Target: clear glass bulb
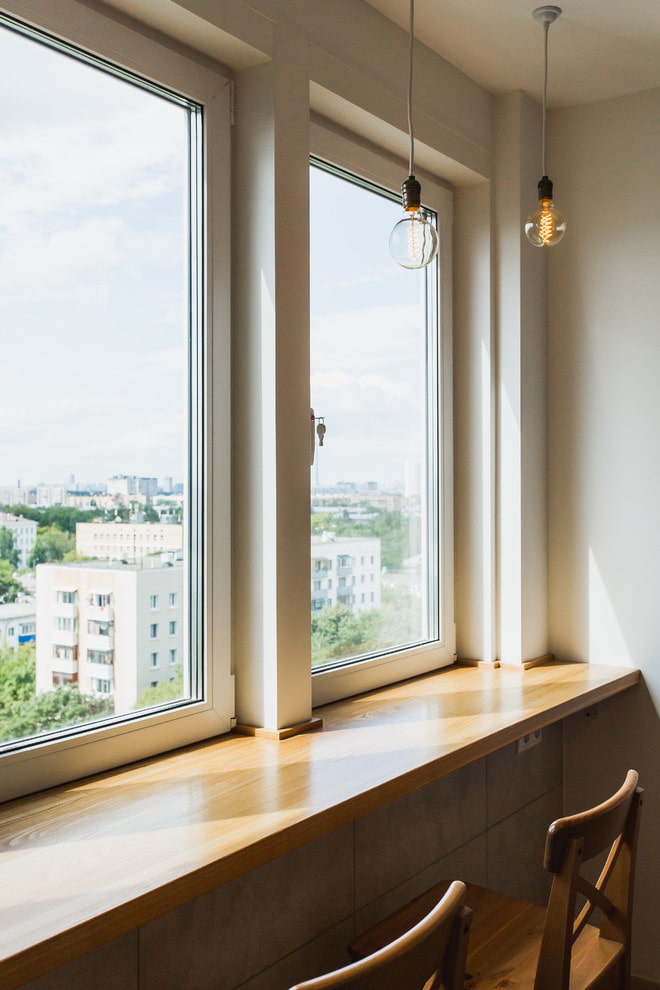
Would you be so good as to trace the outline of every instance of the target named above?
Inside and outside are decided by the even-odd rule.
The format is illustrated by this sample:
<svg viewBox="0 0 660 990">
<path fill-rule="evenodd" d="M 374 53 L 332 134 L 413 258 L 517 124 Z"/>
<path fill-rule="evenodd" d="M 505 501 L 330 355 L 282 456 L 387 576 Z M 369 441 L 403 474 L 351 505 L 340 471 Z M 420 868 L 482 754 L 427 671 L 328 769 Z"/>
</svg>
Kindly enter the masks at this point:
<svg viewBox="0 0 660 990">
<path fill-rule="evenodd" d="M 434 225 L 427 220 L 420 211 L 410 211 L 393 228 L 389 241 L 390 252 L 394 260 L 401 266 L 408 269 L 417 269 L 427 266 L 436 256 L 438 249 L 438 235 Z"/>
<path fill-rule="evenodd" d="M 528 217 L 525 224 L 525 234 L 532 245 L 541 247 L 546 246 L 552 246 L 561 240 L 566 230 L 566 221 L 562 213 L 556 208 L 551 200 L 545 198 L 540 200 L 537 208 Z"/>
</svg>

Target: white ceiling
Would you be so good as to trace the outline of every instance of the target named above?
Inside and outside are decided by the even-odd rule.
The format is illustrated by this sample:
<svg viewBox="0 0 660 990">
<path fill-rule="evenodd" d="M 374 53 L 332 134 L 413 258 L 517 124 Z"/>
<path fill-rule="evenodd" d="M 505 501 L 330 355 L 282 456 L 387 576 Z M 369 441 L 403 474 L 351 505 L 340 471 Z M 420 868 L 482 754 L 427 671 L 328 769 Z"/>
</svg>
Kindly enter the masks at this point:
<svg viewBox="0 0 660 990">
<path fill-rule="evenodd" d="M 660 0 L 558 0 L 563 14 L 549 29 L 548 107 L 567 106 L 626 94 L 660 86 Z M 543 29 L 531 16 L 532 10 L 541 3 L 536 0 L 415 0 L 415 36 L 493 93 L 523 89 L 540 101 L 543 81 Z M 407 30 L 409 14 L 409 0 L 366 0 L 375 8 Z"/>
<path fill-rule="evenodd" d="M 558 0 L 564 13 L 549 29 L 549 60 L 548 107 L 573 105 L 626 94 L 660 86 L 660 0 Z M 543 74 L 543 28 L 530 16 L 540 0 L 415 0 L 415 36 L 496 95 L 521 88 L 541 102 Z M 173 34 L 202 51 L 213 54 L 221 50 L 228 63 L 236 67 L 253 62 L 255 53 L 236 42 L 232 51 L 227 34 L 200 18 L 195 18 L 175 0 L 103 0 L 109 4 Z M 370 5 L 408 31 L 409 0 L 366 0 Z"/>
</svg>

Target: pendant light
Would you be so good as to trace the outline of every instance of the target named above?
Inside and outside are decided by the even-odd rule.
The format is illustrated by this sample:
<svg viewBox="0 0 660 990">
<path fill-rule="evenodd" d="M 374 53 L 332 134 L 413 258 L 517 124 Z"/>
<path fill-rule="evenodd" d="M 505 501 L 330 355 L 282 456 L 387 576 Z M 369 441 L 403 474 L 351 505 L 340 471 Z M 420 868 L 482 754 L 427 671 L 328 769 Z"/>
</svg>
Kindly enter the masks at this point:
<svg viewBox="0 0 660 990">
<path fill-rule="evenodd" d="M 402 204 L 406 215 L 395 225 L 390 236 L 389 245 L 392 256 L 399 265 L 408 269 L 417 269 L 427 266 L 436 256 L 438 249 L 438 236 L 434 225 L 427 220 L 421 210 L 421 187 L 414 175 L 413 163 L 414 147 L 412 112 L 413 59 L 414 37 L 414 0 L 410 0 L 409 55 L 409 67 L 407 101 L 407 112 L 409 139 L 409 175 L 402 185 Z"/>
<path fill-rule="evenodd" d="M 549 4 L 535 9 L 532 14 L 533 18 L 543 26 L 544 34 L 544 77 L 542 115 L 542 177 L 538 184 L 539 205 L 528 217 L 525 223 L 525 234 L 532 245 L 540 247 L 552 246 L 561 240 L 566 230 L 566 220 L 553 204 L 553 184 L 546 173 L 546 116 L 548 57 L 548 37 L 549 27 L 562 13 L 561 8 Z"/>
</svg>

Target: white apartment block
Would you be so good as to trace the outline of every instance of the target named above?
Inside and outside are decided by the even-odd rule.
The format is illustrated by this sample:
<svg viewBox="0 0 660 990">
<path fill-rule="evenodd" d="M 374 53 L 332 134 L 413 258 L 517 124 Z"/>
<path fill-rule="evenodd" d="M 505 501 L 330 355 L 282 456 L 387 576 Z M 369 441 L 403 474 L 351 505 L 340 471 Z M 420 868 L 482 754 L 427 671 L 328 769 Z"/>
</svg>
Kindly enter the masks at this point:
<svg viewBox="0 0 660 990">
<path fill-rule="evenodd" d="M 15 548 L 18 552 L 18 569 L 26 569 L 28 559 L 36 541 L 37 525 L 35 521 L 0 511 L 0 528 L 7 528 L 12 534 Z"/>
<path fill-rule="evenodd" d="M 326 607 L 342 603 L 356 613 L 380 608 L 381 600 L 381 547 L 379 538 L 346 537 L 334 538 L 331 534 L 311 538 L 311 600 L 312 614 L 318 614 Z"/>
<path fill-rule="evenodd" d="M 37 567 L 37 692 L 43 692 L 65 684 L 76 684 L 81 693 L 114 698 L 115 714 L 129 713 L 145 690 L 173 678 L 176 665 L 183 661 L 183 568 L 181 564 L 166 565 L 157 557 L 133 564 L 101 563 L 42 564 Z"/>
<path fill-rule="evenodd" d="M 2 486 L 0 489 L 0 505 L 6 505 L 10 506 L 17 505 L 28 505 L 30 502 L 30 490 L 19 486 Z"/>
<path fill-rule="evenodd" d="M 140 495 L 144 496 L 148 503 L 158 492 L 158 481 L 156 477 L 144 477 L 120 475 L 114 476 L 107 481 L 107 493 L 111 495 L 121 496 L 125 499 L 129 497 Z"/>
<path fill-rule="evenodd" d="M 37 485 L 35 494 L 36 506 L 46 508 L 58 505 L 66 505 L 66 488 L 62 486 Z"/>
<path fill-rule="evenodd" d="M 24 643 L 34 642 L 36 634 L 36 602 L 17 602 L 0 605 L 0 647 L 8 646 L 14 649 Z"/>
<path fill-rule="evenodd" d="M 79 556 L 110 560 L 119 560 L 134 561 L 156 553 L 181 551 L 183 546 L 183 528 L 181 524 L 139 523 L 110 522 L 112 523 L 77 523 L 76 528 L 76 551 Z"/>
</svg>

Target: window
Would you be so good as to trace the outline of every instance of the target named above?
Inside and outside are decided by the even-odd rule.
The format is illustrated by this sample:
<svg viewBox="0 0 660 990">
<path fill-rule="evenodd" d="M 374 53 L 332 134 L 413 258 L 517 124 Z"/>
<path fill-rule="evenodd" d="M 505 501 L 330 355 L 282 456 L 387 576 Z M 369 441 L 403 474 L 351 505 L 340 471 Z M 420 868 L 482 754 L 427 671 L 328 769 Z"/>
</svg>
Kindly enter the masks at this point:
<svg viewBox="0 0 660 990">
<path fill-rule="evenodd" d="M 3 467 L 31 487 L 42 477 L 72 472 L 99 485 L 94 499 L 98 525 L 115 527 L 90 543 L 94 560 L 75 559 L 75 533 L 58 536 L 60 561 L 41 564 L 36 571 L 36 708 L 57 674 L 87 693 L 108 697 L 108 716 L 81 717 L 82 732 L 57 717 L 42 720 L 21 738 L 0 737 L 0 800 L 125 762 L 130 749 L 138 758 L 228 730 L 234 708 L 228 644 L 228 532 L 229 375 L 224 356 L 228 339 L 228 265 L 229 87 L 222 73 L 141 34 L 108 11 L 101 15 L 72 0 L 33 0 L 29 25 L 0 13 L 0 77 L 13 100 L 0 109 L 0 173 L 12 210 L 0 216 L 3 291 L 0 295 L 0 323 L 15 330 L 3 344 L 3 410 L 21 414 L 26 432 Z M 180 662 L 184 671 L 169 699 L 145 713 L 135 708 L 139 691 L 139 629 L 154 631 L 139 609 L 163 596 L 180 611 Z M 126 535 L 130 514 L 137 514 L 136 482 L 149 483 L 148 495 L 157 495 L 156 476 L 172 475 L 177 501 L 162 541 L 136 541 L 146 549 L 136 554 Z M 78 649 L 89 664 L 112 661 L 122 692 L 115 693 L 114 678 L 74 676 L 74 657 L 55 655 L 55 647 Z M 106 510 L 97 496 L 118 471 L 126 472 Z M 27 370 L 31 388 L 41 399 L 24 412 Z M 67 503 L 68 493 L 45 493 L 39 504 Z M 75 370 L 75 395 L 61 388 Z M 212 381 L 220 396 L 210 403 L 207 385 Z M 213 563 L 205 534 L 214 532 Z M 70 504 L 89 510 L 78 493 Z"/>
<path fill-rule="evenodd" d="M 77 629 L 77 619 L 69 617 L 57 616 L 54 621 L 55 623 L 55 628 L 60 631 L 71 631 L 75 632 Z"/>
<path fill-rule="evenodd" d="M 310 170 L 310 211 L 311 405 L 326 427 L 323 448 L 317 444 L 310 478 L 312 559 L 323 541 L 330 541 L 339 579 L 336 602 L 328 599 L 321 613 L 312 609 L 312 657 L 314 701 L 318 703 L 450 663 L 454 658 L 451 575 L 451 473 L 449 323 L 451 193 L 424 178 L 425 203 L 440 232 L 439 261 L 418 272 L 397 268 L 388 254 L 389 233 L 400 216 L 401 170 L 370 149 L 364 149 L 314 122 L 312 132 L 313 157 Z M 346 217 L 359 217 L 359 237 L 345 238 Z M 368 580 L 369 594 L 355 594 Z"/>
<path fill-rule="evenodd" d="M 159 633 L 159 627 L 158 623 L 151 623 L 149 629 L 149 634 L 150 638 L 157 638 Z"/>
<path fill-rule="evenodd" d="M 152 652 L 150 655 L 150 663 L 151 667 L 159 667 L 159 656 L 158 652 Z"/>
<path fill-rule="evenodd" d="M 88 620 L 87 625 L 87 631 L 89 635 L 95 636 L 110 637 L 113 632 L 113 624 L 109 622 L 94 620 Z"/>
<path fill-rule="evenodd" d="M 175 635 L 177 631 L 177 622 L 175 621 L 170 621 L 169 624 L 169 635 Z"/>
<path fill-rule="evenodd" d="M 156 595 L 151 595 L 149 601 L 149 606 L 151 610 L 158 609 L 159 605 L 159 597 L 156 593 Z"/>
<path fill-rule="evenodd" d="M 177 656 L 178 652 L 176 648 L 173 648 L 169 650 L 169 660 L 170 664 L 173 664 L 177 662 Z"/>
<path fill-rule="evenodd" d="M 105 609 L 111 604 L 111 595 L 108 593 L 93 593 L 90 597 L 90 602 L 94 608 Z"/>
<path fill-rule="evenodd" d="M 113 664 L 113 651 L 88 650 L 87 651 L 87 662 L 92 663 L 109 665 Z"/>
<path fill-rule="evenodd" d="M 92 678 L 92 691 L 99 694 L 110 694 L 112 691 L 112 681 L 107 679 Z"/>
</svg>

